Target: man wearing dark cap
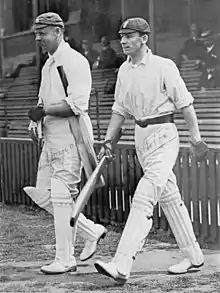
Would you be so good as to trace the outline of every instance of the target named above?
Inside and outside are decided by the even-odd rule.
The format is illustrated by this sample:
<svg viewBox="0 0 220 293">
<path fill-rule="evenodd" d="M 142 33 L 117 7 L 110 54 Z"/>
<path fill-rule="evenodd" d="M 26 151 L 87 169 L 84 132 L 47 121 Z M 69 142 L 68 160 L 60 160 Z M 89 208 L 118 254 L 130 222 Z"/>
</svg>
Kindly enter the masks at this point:
<svg viewBox="0 0 220 293">
<path fill-rule="evenodd" d="M 184 256 L 184 260 L 168 269 L 169 273 L 178 274 L 187 273 L 190 269 L 202 267 L 204 261 L 203 254 L 195 237 L 191 221 L 186 207 L 182 199 L 176 182 L 176 178 L 172 170 L 179 152 L 179 142 L 178 133 L 173 120 L 173 112 L 177 109 L 181 109 L 188 126 L 191 138 L 192 149 L 199 159 L 203 159 L 208 151 L 207 146 L 201 139 L 196 116 L 193 106 L 193 98 L 187 89 L 174 62 L 153 54 L 147 45 L 150 29 L 148 24 L 143 18 L 132 18 L 123 22 L 119 31 L 123 51 L 128 57 L 119 69 L 115 93 L 115 101 L 112 108 L 113 112 L 104 142 L 99 154 L 100 160 L 104 154 L 111 160 L 112 156 L 112 139 L 123 125 L 125 118 L 134 118 L 136 124 L 135 129 L 135 143 L 137 155 L 144 174 L 138 184 L 134 194 L 129 215 L 114 258 L 108 263 L 97 261 L 94 266 L 101 273 L 123 283 L 128 280 L 136 254 L 141 249 L 152 226 L 153 208 L 159 202 L 166 216 L 180 249 Z"/>
<path fill-rule="evenodd" d="M 111 47 L 109 39 L 105 36 L 104 35 L 101 39 L 101 49 L 100 53 L 98 57 L 98 64 L 97 68 L 102 69 L 107 69 L 116 68 L 117 66 L 117 56 L 115 50 Z"/>
<path fill-rule="evenodd" d="M 41 271 L 47 274 L 54 274 L 63 273 L 76 270 L 76 263 L 73 251 L 72 243 L 75 239 L 76 227 L 71 228 L 69 223 L 72 214 L 73 202 L 76 198 L 78 194 L 77 186 L 81 178 L 81 167 L 82 163 L 77 144 L 76 136 L 73 128 L 71 131 L 71 120 L 76 121 L 76 116 L 84 120 L 85 127 L 88 129 L 88 135 L 92 142 L 93 138 L 91 121 L 88 115 L 88 106 L 91 88 L 91 74 L 89 64 L 86 58 L 76 51 L 70 48 L 69 44 L 64 41 L 63 30 L 64 32 L 64 23 L 58 14 L 48 12 L 40 15 L 36 19 L 33 27 L 36 37 L 36 41 L 39 42 L 43 52 L 48 52 L 49 56 L 42 70 L 42 76 L 39 94 L 39 101 L 37 106 L 30 109 L 29 114 L 33 131 L 40 124 L 43 118 L 44 144 L 39 163 L 36 187 L 25 187 L 24 190 L 38 205 L 54 215 L 54 221 L 56 241 L 56 256 L 54 261 L 50 264 L 42 267 Z M 77 225 L 78 232 L 85 240 L 85 246 L 80 256 L 80 260 L 84 261 L 90 258 L 95 252 L 98 241 L 105 236 L 106 230 L 103 226 L 86 219 L 84 215 L 80 214 Z"/>
<path fill-rule="evenodd" d="M 181 67 L 183 60 L 201 60 L 201 59 L 205 52 L 205 48 L 204 44 L 200 38 L 200 35 L 199 30 L 196 24 L 192 24 L 190 28 L 190 38 L 185 41 L 183 49 L 179 52 L 176 62 L 178 68 L 182 68 Z"/>
</svg>

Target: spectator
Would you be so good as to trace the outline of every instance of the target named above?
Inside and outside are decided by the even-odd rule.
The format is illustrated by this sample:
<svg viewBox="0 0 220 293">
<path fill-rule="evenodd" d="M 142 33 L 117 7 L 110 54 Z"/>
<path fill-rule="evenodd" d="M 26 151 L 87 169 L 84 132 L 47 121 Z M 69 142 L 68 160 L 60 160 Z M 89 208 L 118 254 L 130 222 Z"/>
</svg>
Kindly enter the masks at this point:
<svg viewBox="0 0 220 293">
<path fill-rule="evenodd" d="M 205 50 L 203 56 L 201 56 L 201 60 L 198 63 L 199 69 L 201 72 L 200 84 L 199 86 L 202 91 L 203 91 L 207 88 L 214 88 L 220 85 L 219 83 L 220 75 L 220 62 L 218 54 L 216 53 L 215 46 L 216 48 L 213 31 L 208 30 L 201 34 L 201 36 L 205 46 Z"/>
<path fill-rule="evenodd" d="M 184 44 L 184 48 L 180 51 L 177 60 L 177 64 L 178 68 L 180 68 L 183 61 L 184 60 L 202 60 L 200 59 L 204 56 L 205 48 L 204 43 L 203 41 L 199 39 L 199 31 L 196 25 L 197 24 L 192 24 L 190 30 L 191 34 L 190 38 L 186 40 Z"/>
<path fill-rule="evenodd" d="M 82 49 L 81 53 L 88 59 L 91 69 L 93 66 L 93 65 L 97 59 L 98 55 L 98 52 L 92 48 L 92 47 L 91 43 L 87 40 L 83 40 L 82 43 Z"/>
<path fill-rule="evenodd" d="M 117 56 L 115 50 L 110 46 L 110 42 L 106 36 L 103 36 L 101 39 L 101 43 L 102 47 L 99 55 L 95 64 L 93 68 L 105 69 L 116 68 L 117 66 Z"/>
</svg>

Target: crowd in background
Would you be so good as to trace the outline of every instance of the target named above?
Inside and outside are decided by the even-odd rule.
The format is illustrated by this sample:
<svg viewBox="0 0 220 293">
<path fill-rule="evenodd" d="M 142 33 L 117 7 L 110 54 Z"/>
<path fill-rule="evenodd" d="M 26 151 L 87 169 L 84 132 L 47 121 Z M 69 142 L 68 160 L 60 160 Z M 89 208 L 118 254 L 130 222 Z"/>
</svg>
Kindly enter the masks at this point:
<svg viewBox="0 0 220 293">
<path fill-rule="evenodd" d="M 124 54 L 119 54 L 112 48 L 110 40 L 117 38 L 117 29 L 118 25 L 116 21 L 114 27 L 110 26 L 109 18 L 105 14 L 105 10 L 101 6 L 101 2 L 98 0 L 94 18 L 91 15 L 93 10 L 90 11 L 91 7 L 87 5 L 81 6 L 81 15 L 80 26 L 82 30 L 81 34 L 82 40 L 80 40 L 67 30 L 65 30 L 65 40 L 69 43 L 71 47 L 75 49 L 82 54 L 88 59 L 91 69 L 104 69 L 119 68 L 125 58 Z M 192 24 L 190 30 L 190 36 L 185 42 L 176 59 L 177 66 L 180 70 L 184 60 L 195 60 L 197 69 L 201 74 L 198 86 L 198 90 L 204 90 L 210 88 L 220 87 L 220 70 L 219 49 L 216 49 L 216 43 L 218 39 L 218 35 L 210 30 L 203 30 L 195 24 Z M 49 10 L 59 13 L 63 17 L 64 21 L 68 21 L 69 15 L 68 5 L 67 1 L 54 1 L 50 0 Z M 15 70 L 7 75 L 11 77 L 17 77 L 21 68 L 27 66 L 27 64 L 19 64 Z M 45 54 L 41 53 L 40 64 L 41 69 L 48 56 Z M 167 26 L 165 20 L 155 24 L 162 28 L 164 33 Z M 95 49 L 94 43 L 100 43 L 99 50 Z M 88 34 L 88 30 L 86 27 L 95 31 L 91 39 L 91 30 Z M 36 64 L 36 57 L 34 58 L 31 65 Z M 93 19 L 92 27 L 88 20 L 88 19 Z M 45 7 L 41 7 L 43 12 L 46 8 Z M 92 0 L 87 3 L 91 3 L 95 2 Z M 94 40 L 94 34 L 96 37 Z"/>
<path fill-rule="evenodd" d="M 204 91 L 206 89 L 220 87 L 220 59 L 216 49 L 216 41 L 218 37 L 210 30 L 203 31 L 196 26 L 196 24 L 191 24 L 189 37 L 186 41 L 175 62 L 180 70 L 184 60 L 194 60 L 197 67 L 196 69 L 201 72 L 198 90 Z M 78 45 L 74 38 L 70 38 L 66 30 L 65 39 L 70 45 L 73 48 L 82 54 L 88 59 L 91 69 L 104 69 L 119 68 L 122 63 L 124 62 L 126 57 L 123 55 L 118 55 L 116 51 L 111 46 L 110 39 L 106 36 L 101 37 L 100 42 L 100 51 L 95 50 L 92 42 L 87 39 L 83 39 L 80 45 Z M 46 60 L 47 56 L 42 55 L 41 62 L 41 68 Z"/>
<path fill-rule="evenodd" d="M 202 91 L 209 88 L 213 88 L 220 87 L 220 60 L 216 48 L 217 41 L 219 36 L 215 34 L 210 30 L 201 31 L 195 24 L 191 24 L 190 37 L 185 41 L 183 49 L 180 51 L 176 62 L 178 67 L 181 68 L 183 60 L 195 60 L 197 67 L 197 69 L 201 72 L 199 86 L 198 84 L 198 89 Z"/>
<path fill-rule="evenodd" d="M 66 30 L 65 35 L 65 41 L 68 42 L 71 47 L 86 57 L 90 65 L 91 70 L 94 69 L 106 69 L 119 68 L 121 64 L 125 61 L 125 56 L 123 55 L 118 55 L 116 51 L 111 47 L 110 39 L 106 36 L 101 37 L 100 44 L 100 50 L 98 51 L 93 48 L 93 46 L 92 42 L 87 39 L 83 39 L 80 45 L 78 45 L 74 38 L 69 37 L 69 36 Z M 47 58 L 47 54 L 43 54 L 41 51 L 41 69 L 44 64 Z"/>
</svg>

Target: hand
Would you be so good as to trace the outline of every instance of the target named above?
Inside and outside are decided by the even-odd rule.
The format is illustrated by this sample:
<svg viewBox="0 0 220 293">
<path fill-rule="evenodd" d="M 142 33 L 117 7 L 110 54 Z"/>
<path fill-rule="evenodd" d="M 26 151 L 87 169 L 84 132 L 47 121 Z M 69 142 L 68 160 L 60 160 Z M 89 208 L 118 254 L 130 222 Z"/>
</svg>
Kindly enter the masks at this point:
<svg viewBox="0 0 220 293">
<path fill-rule="evenodd" d="M 31 121 L 28 128 L 30 138 L 31 138 L 33 142 L 39 144 L 41 147 L 43 143 L 43 135 L 42 122 L 38 122 L 38 123 Z"/>
<path fill-rule="evenodd" d="M 102 145 L 101 149 L 98 155 L 98 158 L 99 162 L 105 155 L 109 161 L 112 161 L 113 159 L 113 153 L 111 140 L 106 140 L 108 141 L 105 141 Z"/>
<path fill-rule="evenodd" d="M 97 69 L 99 65 L 99 61 L 95 61 L 92 66 L 92 69 Z"/>
<path fill-rule="evenodd" d="M 45 111 L 42 105 L 38 105 L 38 106 L 33 107 L 29 110 L 28 115 L 31 120 L 35 122 L 37 122 L 41 120 L 45 115 L 46 117 Z"/>
<path fill-rule="evenodd" d="M 208 148 L 207 144 L 203 141 L 202 140 L 196 143 L 191 142 L 191 146 L 190 150 L 192 155 L 197 157 L 198 160 L 201 161 L 205 159 L 206 159 L 208 152 L 209 149 Z"/>
</svg>

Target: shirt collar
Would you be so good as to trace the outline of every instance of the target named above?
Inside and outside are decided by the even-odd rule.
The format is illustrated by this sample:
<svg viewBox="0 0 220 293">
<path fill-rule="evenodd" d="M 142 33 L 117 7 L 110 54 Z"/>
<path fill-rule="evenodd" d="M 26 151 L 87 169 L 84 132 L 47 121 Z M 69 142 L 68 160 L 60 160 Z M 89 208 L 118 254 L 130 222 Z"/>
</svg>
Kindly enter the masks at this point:
<svg viewBox="0 0 220 293">
<path fill-rule="evenodd" d="M 149 62 L 149 60 L 152 55 L 152 52 L 148 47 L 147 50 L 143 58 L 138 64 L 133 65 L 132 66 L 131 59 L 128 55 L 127 61 L 131 66 L 136 67 L 140 65 L 140 64 L 145 65 Z"/>
<path fill-rule="evenodd" d="M 52 60 L 56 60 L 62 52 L 64 50 L 69 47 L 69 44 L 63 40 L 62 40 L 60 44 L 58 46 L 57 50 L 52 55 L 48 53 L 49 54 L 49 58 L 54 59 Z"/>
</svg>

